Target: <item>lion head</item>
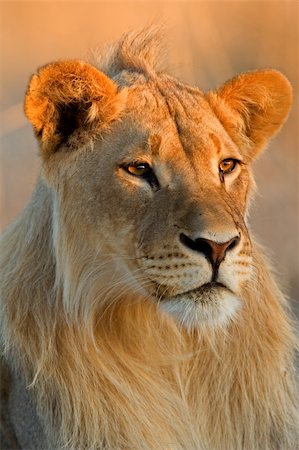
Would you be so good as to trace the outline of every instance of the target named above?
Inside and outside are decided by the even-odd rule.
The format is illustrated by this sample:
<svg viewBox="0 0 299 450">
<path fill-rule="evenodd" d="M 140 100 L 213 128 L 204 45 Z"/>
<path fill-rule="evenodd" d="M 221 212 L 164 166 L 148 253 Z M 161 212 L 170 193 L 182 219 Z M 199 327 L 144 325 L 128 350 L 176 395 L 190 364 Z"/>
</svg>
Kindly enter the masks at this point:
<svg viewBox="0 0 299 450">
<path fill-rule="evenodd" d="M 61 61 L 43 67 L 32 79 L 26 96 L 25 110 L 37 133 L 43 159 L 43 178 L 52 191 L 54 200 L 54 243 L 59 267 L 58 276 L 63 276 L 64 302 L 67 309 L 85 312 L 89 305 L 74 304 L 76 287 L 88 261 L 92 260 L 93 272 L 107 289 L 102 305 L 110 301 L 115 286 L 132 297 L 141 296 L 153 302 L 188 328 L 204 325 L 222 325 L 235 315 L 242 303 L 242 289 L 254 274 L 251 243 L 246 218 L 252 184 L 251 163 L 286 119 L 291 103 L 291 88 L 285 77 L 275 70 L 254 71 L 237 76 L 216 91 L 207 93 L 183 84 L 166 74 L 157 72 L 146 60 L 137 55 L 115 71 L 111 58 L 105 73 L 83 61 Z"/>
</svg>

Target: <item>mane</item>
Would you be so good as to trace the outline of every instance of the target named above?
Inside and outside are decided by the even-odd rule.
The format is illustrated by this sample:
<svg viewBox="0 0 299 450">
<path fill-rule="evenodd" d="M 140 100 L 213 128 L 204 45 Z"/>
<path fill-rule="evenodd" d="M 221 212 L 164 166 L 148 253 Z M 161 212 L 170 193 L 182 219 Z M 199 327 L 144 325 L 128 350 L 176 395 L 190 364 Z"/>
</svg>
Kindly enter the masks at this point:
<svg viewBox="0 0 299 450">
<path fill-rule="evenodd" d="M 114 79 L 118 77 L 123 71 L 140 74 L 147 76 L 154 76 L 156 72 L 164 68 L 164 59 L 165 47 L 163 44 L 163 26 L 151 26 L 145 29 L 124 33 L 121 38 L 115 42 L 108 45 L 103 53 L 103 56 L 96 58 L 96 66 L 110 77 Z"/>
</svg>

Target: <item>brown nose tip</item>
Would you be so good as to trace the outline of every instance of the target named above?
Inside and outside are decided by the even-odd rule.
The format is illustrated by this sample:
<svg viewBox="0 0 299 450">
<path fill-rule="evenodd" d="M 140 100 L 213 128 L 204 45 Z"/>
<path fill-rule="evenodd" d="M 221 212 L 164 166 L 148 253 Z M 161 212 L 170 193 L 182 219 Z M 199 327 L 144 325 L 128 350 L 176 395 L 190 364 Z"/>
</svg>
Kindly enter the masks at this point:
<svg viewBox="0 0 299 450">
<path fill-rule="evenodd" d="M 223 243 L 219 243 L 211 240 L 202 238 L 198 238 L 194 240 L 183 234 L 180 235 L 180 240 L 184 245 L 193 250 L 198 252 L 203 253 L 210 262 L 213 268 L 217 268 L 224 259 L 227 252 L 231 250 L 238 245 L 240 240 L 240 236 L 236 236 L 228 241 Z"/>
</svg>

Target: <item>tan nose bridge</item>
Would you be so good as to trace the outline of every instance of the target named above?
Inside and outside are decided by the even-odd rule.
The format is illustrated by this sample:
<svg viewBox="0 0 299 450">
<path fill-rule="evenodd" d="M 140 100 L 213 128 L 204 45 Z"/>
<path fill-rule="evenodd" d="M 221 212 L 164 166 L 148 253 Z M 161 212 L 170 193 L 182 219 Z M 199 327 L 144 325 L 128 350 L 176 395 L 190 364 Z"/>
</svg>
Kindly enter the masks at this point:
<svg viewBox="0 0 299 450">
<path fill-rule="evenodd" d="M 193 250 L 201 253 L 205 255 L 210 262 L 213 268 L 219 267 L 220 263 L 224 260 L 226 253 L 231 250 L 237 246 L 240 240 L 240 236 L 238 235 L 225 242 L 221 243 L 213 241 L 208 239 L 202 238 L 192 239 L 182 233 L 180 236 L 180 241 L 187 247 Z"/>
</svg>

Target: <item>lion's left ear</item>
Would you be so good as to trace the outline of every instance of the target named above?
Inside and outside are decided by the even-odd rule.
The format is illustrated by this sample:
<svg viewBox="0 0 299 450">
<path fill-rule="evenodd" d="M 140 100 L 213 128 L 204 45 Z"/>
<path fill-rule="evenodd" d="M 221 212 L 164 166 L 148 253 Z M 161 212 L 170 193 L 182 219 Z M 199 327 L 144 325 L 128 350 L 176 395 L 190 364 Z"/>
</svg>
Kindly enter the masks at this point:
<svg viewBox="0 0 299 450">
<path fill-rule="evenodd" d="M 31 78 L 25 98 L 25 114 L 33 126 L 37 136 L 40 140 L 41 151 L 42 157 L 46 160 L 54 153 L 60 150 L 63 146 L 69 150 L 75 149 L 81 144 L 105 130 L 113 120 L 117 118 L 125 103 L 125 92 L 119 92 L 115 83 L 102 72 L 88 63 L 78 60 L 54 62 L 43 67 Z"/>
<path fill-rule="evenodd" d="M 292 101 L 292 89 L 290 84 L 286 78 L 279 72 L 274 70 L 262 70 L 242 74 L 234 78 L 226 83 L 216 91 L 207 92 L 207 98 L 212 108 L 217 116 L 232 139 L 238 146 L 240 150 L 249 161 L 252 161 L 266 145 L 268 140 L 279 130 L 285 121 L 289 112 Z"/>
</svg>

